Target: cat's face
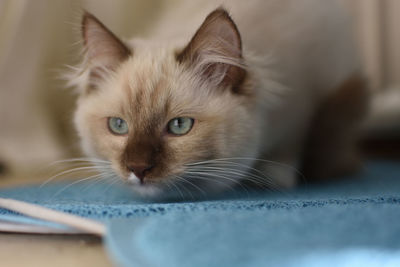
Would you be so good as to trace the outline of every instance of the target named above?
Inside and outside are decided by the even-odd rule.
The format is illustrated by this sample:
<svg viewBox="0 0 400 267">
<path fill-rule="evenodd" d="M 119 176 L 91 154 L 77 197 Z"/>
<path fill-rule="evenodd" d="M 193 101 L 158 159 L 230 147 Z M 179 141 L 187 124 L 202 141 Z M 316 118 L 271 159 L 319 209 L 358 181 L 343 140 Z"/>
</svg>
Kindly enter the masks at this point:
<svg viewBox="0 0 400 267">
<path fill-rule="evenodd" d="M 82 141 L 83 150 L 88 154 L 111 162 L 113 171 L 122 179 L 128 181 L 138 193 L 153 195 L 167 191 L 177 191 L 181 194 L 188 190 L 204 193 L 217 191 L 231 187 L 242 176 L 234 175 L 233 170 L 244 172 L 246 166 L 231 165 L 231 175 L 222 172 L 223 164 L 208 164 L 220 159 L 253 156 L 257 143 L 249 141 L 257 136 L 256 123 L 251 114 L 254 107 L 254 101 L 244 69 L 237 65 L 230 65 L 241 60 L 240 37 L 233 23 L 224 11 L 218 10 L 209 16 L 189 43 L 184 49 L 180 48 L 161 46 L 148 47 L 144 44 L 134 44 L 129 49 L 113 35 L 98 21 L 87 13 L 84 20 L 84 35 L 87 51 L 87 64 L 91 64 L 86 71 L 87 77 L 85 88 L 81 94 L 75 116 L 75 124 Z M 232 39 L 227 47 L 223 47 L 227 43 L 216 43 L 214 31 L 223 30 L 226 38 Z M 217 53 L 227 53 L 212 56 L 213 49 L 218 49 Z M 220 59 L 226 60 L 226 64 L 218 63 Z M 212 57 L 208 62 L 206 56 Z M 214 173 L 217 178 L 209 174 Z"/>
</svg>

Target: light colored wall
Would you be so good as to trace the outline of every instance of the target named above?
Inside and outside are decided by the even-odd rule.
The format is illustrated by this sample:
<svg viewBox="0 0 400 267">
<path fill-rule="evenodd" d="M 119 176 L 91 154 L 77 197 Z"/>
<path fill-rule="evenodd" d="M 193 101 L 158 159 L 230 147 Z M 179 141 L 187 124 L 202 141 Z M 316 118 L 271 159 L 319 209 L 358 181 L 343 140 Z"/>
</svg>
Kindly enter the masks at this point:
<svg viewBox="0 0 400 267">
<path fill-rule="evenodd" d="M 358 42 L 364 63 L 365 70 L 371 83 L 371 87 L 375 90 L 383 90 L 387 88 L 400 88 L 400 0 L 344 0 L 348 6 L 350 12 L 354 18 Z"/>
</svg>

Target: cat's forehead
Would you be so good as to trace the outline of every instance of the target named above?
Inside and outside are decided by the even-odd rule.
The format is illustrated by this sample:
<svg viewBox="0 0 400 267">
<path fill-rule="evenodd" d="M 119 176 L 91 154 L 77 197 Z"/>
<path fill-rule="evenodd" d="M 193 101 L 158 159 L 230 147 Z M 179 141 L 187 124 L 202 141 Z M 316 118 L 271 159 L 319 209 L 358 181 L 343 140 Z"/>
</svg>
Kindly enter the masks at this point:
<svg viewBox="0 0 400 267">
<path fill-rule="evenodd" d="M 112 109 L 118 108 L 118 113 L 138 128 L 143 128 L 143 125 L 162 125 L 172 118 L 182 116 L 187 116 L 197 118 L 214 116 L 226 110 L 226 106 L 231 102 L 224 96 L 210 93 L 209 88 L 203 83 L 198 82 L 196 75 L 176 60 L 176 49 L 161 49 L 150 47 L 150 48 L 133 50 L 132 56 L 121 65 L 115 76 L 108 85 L 103 98 L 105 103 L 111 103 L 110 99 L 113 99 Z M 117 90 L 117 94 L 113 93 Z"/>
<path fill-rule="evenodd" d="M 120 96 L 123 100 L 125 104 L 125 111 L 137 119 L 143 119 L 147 120 L 152 116 L 168 115 L 170 113 L 183 113 L 187 110 L 192 108 L 199 99 L 196 95 L 196 90 L 193 90 L 193 86 L 189 78 L 176 61 L 172 51 L 168 51 L 155 49 L 146 49 L 148 50 L 137 51 L 122 65 L 117 76 L 118 89 L 121 93 Z"/>
</svg>

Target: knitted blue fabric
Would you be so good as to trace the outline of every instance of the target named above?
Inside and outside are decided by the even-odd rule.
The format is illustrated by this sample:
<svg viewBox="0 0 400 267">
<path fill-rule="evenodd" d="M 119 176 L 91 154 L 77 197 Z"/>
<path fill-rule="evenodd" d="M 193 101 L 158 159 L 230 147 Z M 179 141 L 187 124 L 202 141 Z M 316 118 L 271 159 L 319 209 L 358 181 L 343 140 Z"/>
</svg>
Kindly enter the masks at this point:
<svg viewBox="0 0 400 267">
<path fill-rule="evenodd" d="M 333 184 L 303 187 L 286 194 L 272 193 L 255 194 L 245 197 L 193 202 L 159 203 L 146 203 L 135 198 L 127 187 L 120 186 L 78 184 L 65 188 L 66 184 L 52 184 L 44 187 L 34 186 L 0 190 L 0 196 L 13 198 L 31 202 L 59 210 L 103 221 L 108 225 L 108 231 L 105 241 L 106 248 L 114 262 L 123 266 L 383 266 L 400 266 L 400 164 L 387 162 L 369 162 L 362 173 L 354 177 Z M 0 209 L 0 221 L 3 217 L 19 219 L 19 215 Z"/>
</svg>

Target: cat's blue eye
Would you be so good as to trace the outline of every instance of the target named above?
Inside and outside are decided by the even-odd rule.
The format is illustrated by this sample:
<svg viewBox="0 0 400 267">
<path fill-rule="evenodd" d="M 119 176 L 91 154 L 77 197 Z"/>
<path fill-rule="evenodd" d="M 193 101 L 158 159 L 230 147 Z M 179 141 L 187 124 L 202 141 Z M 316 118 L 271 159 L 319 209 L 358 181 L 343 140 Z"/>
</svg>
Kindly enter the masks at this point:
<svg viewBox="0 0 400 267">
<path fill-rule="evenodd" d="M 194 119 L 187 117 L 178 117 L 173 119 L 168 122 L 167 129 L 170 134 L 177 135 L 183 135 L 188 133 L 191 129 L 193 125 L 194 121 Z"/>
<path fill-rule="evenodd" d="M 116 117 L 112 117 L 108 118 L 108 126 L 110 131 L 114 134 L 120 135 L 124 135 L 128 133 L 128 127 L 127 123 L 123 119 Z"/>
</svg>

